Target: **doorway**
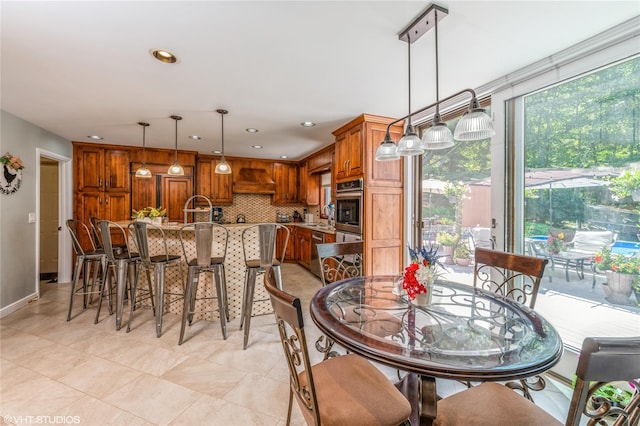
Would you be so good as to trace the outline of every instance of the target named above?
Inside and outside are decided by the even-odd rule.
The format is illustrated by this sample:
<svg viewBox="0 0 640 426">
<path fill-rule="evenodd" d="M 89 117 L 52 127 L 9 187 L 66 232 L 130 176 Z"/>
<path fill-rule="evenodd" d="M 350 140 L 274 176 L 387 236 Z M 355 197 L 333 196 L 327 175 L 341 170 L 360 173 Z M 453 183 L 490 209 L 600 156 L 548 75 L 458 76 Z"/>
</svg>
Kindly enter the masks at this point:
<svg viewBox="0 0 640 426">
<path fill-rule="evenodd" d="M 55 278 L 57 282 L 70 282 L 72 274 L 72 251 L 70 235 L 64 229 L 65 220 L 73 217 L 72 188 L 72 159 L 52 152 L 37 148 L 38 167 L 36 173 L 36 210 L 34 220 L 36 225 L 35 252 L 35 291 L 39 296 L 41 276 L 49 281 Z"/>
<path fill-rule="evenodd" d="M 59 168 L 58 161 L 44 157 L 40 157 L 40 189 L 39 194 L 40 198 L 39 233 L 40 248 L 39 249 L 39 281 L 57 282 L 58 276 L 58 238 L 60 222 L 59 219 L 59 209 L 54 207 L 59 206 Z"/>
</svg>

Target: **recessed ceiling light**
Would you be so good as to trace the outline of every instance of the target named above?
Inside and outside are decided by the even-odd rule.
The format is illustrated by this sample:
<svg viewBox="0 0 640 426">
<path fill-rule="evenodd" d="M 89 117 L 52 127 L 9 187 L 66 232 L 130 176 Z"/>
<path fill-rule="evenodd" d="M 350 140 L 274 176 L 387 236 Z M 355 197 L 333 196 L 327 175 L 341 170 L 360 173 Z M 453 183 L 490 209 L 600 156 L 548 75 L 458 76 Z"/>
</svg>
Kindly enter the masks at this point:
<svg viewBox="0 0 640 426">
<path fill-rule="evenodd" d="M 151 55 L 158 60 L 164 63 L 174 63 L 178 62 L 178 58 L 171 52 L 167 50 L 163 49 L 153 49 L 149 51 Z"/>
<path fill-rule="evenodd" d="M 219 150 L 218 150 L 211 151 L 215 154 L 219 154 L 223 153 Z"/>
<path fill-rule="evenodd" d="M 199 140 L 203 139 L 199 136 L 195 135 L 193 135 L 189 136 L 190 139 L 195 140 Z"/>
<path fill-rule="evenodd" d="M 247 128 L 246 131 L 250 133 L 256 133 L 260 130 L 253 128 Z"/>
<path fill-rule="evenodd" d="M 289 157 L 286 155 L 281 155 L 280 158 L 282 159 L 286 159 Z"/>
<path fill-rule="evenodd" d="M 301 123 L 300 122 L 301 126 L 306 127 L 313 127 L 315 126 L 315 122 L 305 121 Z"/>
<path fill-rule="evenodd" d="M 95 140 L 103 140 L 104 138 L 98 135 L 88 135 L 90 136 L 86 136 L 89 138 Z"/>
<path fill-rule="evenodd" d="M 260 149 L 264 147 L 261 145 L 252 145 L 252 147 L 256 149 Z"/>
</svg>

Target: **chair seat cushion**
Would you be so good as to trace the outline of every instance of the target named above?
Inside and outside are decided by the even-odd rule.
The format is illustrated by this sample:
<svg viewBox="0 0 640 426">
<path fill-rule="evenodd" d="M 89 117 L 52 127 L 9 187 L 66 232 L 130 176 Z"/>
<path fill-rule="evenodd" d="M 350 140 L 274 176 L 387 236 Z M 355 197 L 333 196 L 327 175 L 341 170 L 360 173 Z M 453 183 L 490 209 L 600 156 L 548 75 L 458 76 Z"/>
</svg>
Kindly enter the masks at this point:
<svg viewBox="0 0 640 426">
<path fill-rule="evenodd" d="M 552 416 L 519 394 L 503 385 L 491 382 L 487 382 L 442 399 L 437 404 L 437 415 L 433 425 L 440 426 L 460 425 L 471 426 L 517 425 L 522 426 L 546 426 L 562 424 Z"/>
<path fill-rule="evenodd" d="M 354 354 L 349 354 L 332 358 L 317 364 L 312 367 L 314 381 L 318 402 L 320 419 L 323 425 L 397 425 L 409 418 L 411 411 L 411 406 L 407 400 L 383 374 L 365 359 Z M 308 424 L 313 424 L 310 413 L 301 406 L 301 410 L 305 416 Z M 299 375 L 302 386 L 307 385 L 307 376 L 305 371 Z"/>
</svg>

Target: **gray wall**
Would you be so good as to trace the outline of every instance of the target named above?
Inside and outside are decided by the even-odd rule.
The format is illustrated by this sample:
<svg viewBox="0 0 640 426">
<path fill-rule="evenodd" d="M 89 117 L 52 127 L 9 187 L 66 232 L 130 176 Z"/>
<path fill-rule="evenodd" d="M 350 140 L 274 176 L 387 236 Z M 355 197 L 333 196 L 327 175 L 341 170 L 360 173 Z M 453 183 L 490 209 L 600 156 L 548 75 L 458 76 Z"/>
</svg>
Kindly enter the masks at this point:
<svg viewBox="0 0 640 426">
<path fill-rule="evenodd" d="M 69 141 L 2 110 L 0 117 L 0 156 L 8 152 L 21 158 L 25 165 L 22 174 L 22 182 L 18 191 L 9 195 L 0 194 L 0 309 L 8 306 L 34 293 L 37 273 L 35 246 L 35 223 L 28 223 L 28 212 L 36 212 L 36 172 L 39 162 L 36 149 L 40 148 L 68 158 L 72 158 L 72 145 Z"/>
</svg>

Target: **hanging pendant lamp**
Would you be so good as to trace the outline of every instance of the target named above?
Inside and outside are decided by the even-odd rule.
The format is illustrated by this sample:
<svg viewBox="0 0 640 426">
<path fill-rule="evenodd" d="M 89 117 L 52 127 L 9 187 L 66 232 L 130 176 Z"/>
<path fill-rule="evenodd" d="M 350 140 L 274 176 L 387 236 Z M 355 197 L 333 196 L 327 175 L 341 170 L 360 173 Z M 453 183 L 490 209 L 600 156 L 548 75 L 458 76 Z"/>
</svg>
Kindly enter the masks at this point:
<svg viewBox="0 0 640 426">
<path fill-rule="evenodd" d="M 454 132 L 454 139 L 461 141 L 474 141 L 486 139 L 495 135 L 495 131 L 493 127 L 493 123 L 491 117 L 487 114 L 485 109 L 480 108 L 479 103 L 475 95 L 473 96 L 468 110 L 459 121 Z"/>
<path fill-rule="evenodd" d="M 215 110 L 221 115 L 222 126 L 221 127 L 222 152 L 222 156 L 220 162 L 218 162 L 215 168 L 215 174 L 231 174 L 231 169 L 230 165 L 226 162 L 224 154 L 225 153 L 224 146 L 224 115 L 228 113 L 228 111 L 223 109 L 219 109 Z"/>
<path fill-rule="evenodd" d="M 135 178 L 152 178 L 152 173 L 146 166 L 145 148 L 146 142 L 145 144 L 146 129 L 149 125 L 149 123 L 141 122 L 137 122 L 143 129 L 143 133 L 142 156 L 142 164 L 140 168 L 138 168 L 135 174 Z"/>
<path fill-rule="evenodd" d="M 411 41 L 409 38 L 407 43 L 408 47 L 408 113 L 407 124 L 404 134 L 398 143 L 397 154 L 401 156 L 406 156 L 421 155 L 424 151 L 421 144 L 421 141 L 414 129 L 411 122 L 411 45 Z"/>
<path fill-rule="evenodd" d="M 454 146 L 454 140 L 452 132 L 442 120 L 439 107 L 440 103 L 439 96 L 439 67 L 438 44 L 438 10 L 434 8 L 435 50 L 436 80 L 436 108 L 431 127 L 424 134 L 421 141 L 423 150 L 436 150 L 448 148 Z"/>
<path fill-rule="evenodd" d="M 170 166 L 167 172 L 169 175 L 184 176 L 184 170 L 182 166 L 178 162 L 178 121 L 183 119 L 181 116 L 173 115 L 171 117 L 175 122 L 175 155 L 174 164 Z"/>
</svg>

